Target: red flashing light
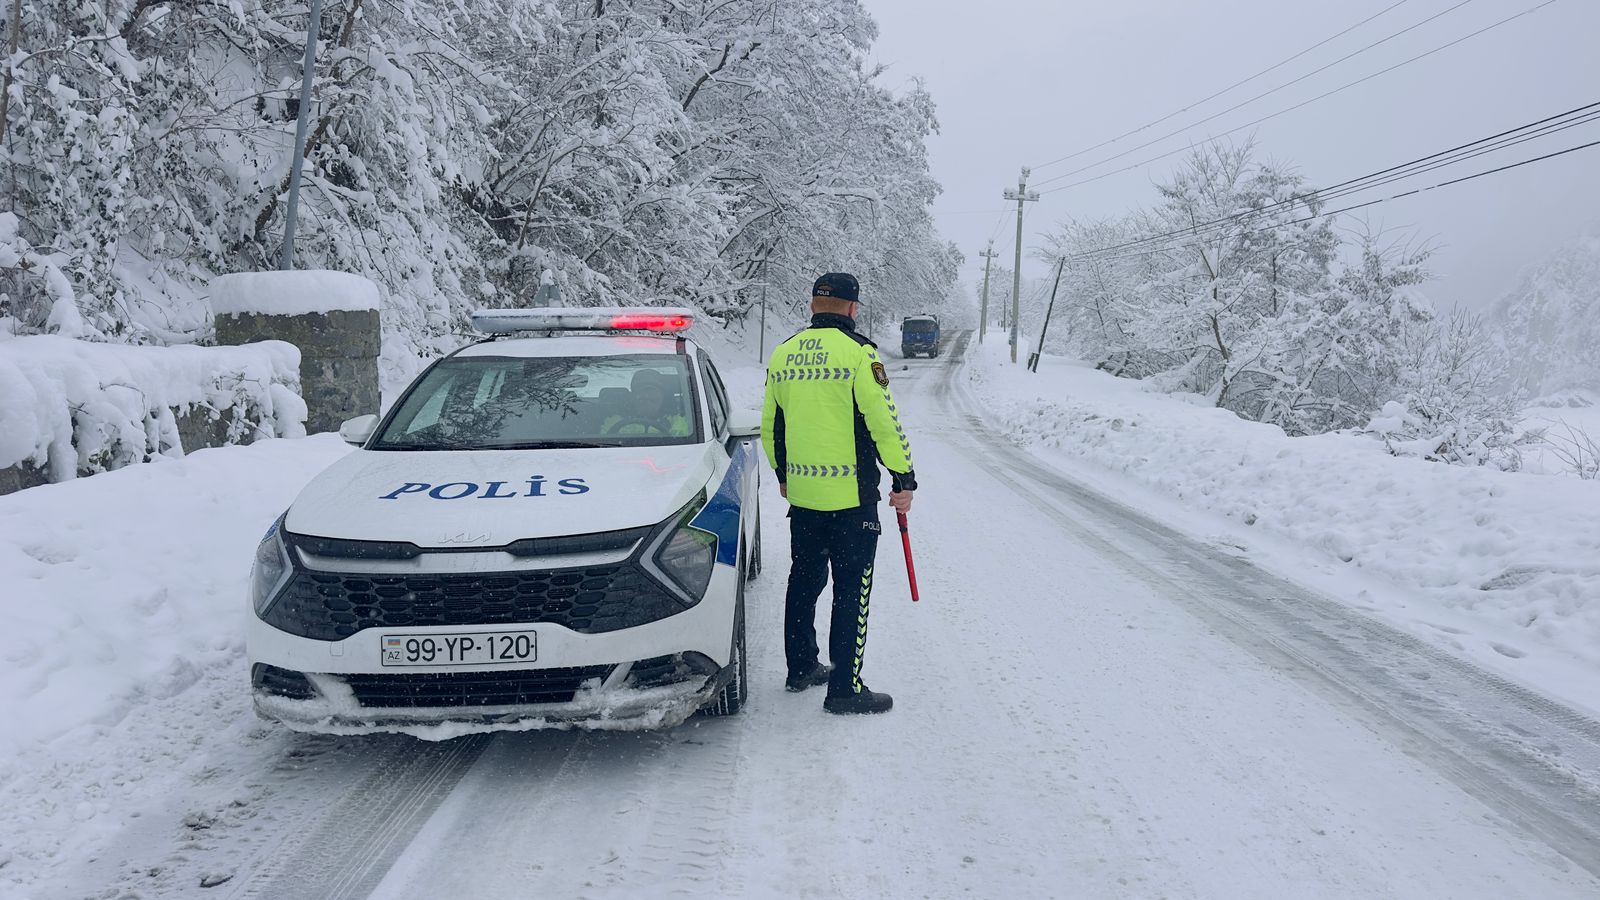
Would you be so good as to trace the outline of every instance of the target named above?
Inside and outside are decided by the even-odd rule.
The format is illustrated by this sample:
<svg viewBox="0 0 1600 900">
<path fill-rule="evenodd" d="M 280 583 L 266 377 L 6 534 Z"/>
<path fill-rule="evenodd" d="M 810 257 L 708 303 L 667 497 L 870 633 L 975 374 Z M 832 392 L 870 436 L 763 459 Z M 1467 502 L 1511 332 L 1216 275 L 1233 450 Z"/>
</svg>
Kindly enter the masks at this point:
<svg viewBox="0 0 1600 900">
<path fill-rule="evenodd" d="M 691 325 L 689 317 L 677 316 L 654 316 L 630 314 L 614 316 L 611 320 L 611 328 L 619 330 L 637 330 L 675 332 L 685 330 Z"/>
</svg>

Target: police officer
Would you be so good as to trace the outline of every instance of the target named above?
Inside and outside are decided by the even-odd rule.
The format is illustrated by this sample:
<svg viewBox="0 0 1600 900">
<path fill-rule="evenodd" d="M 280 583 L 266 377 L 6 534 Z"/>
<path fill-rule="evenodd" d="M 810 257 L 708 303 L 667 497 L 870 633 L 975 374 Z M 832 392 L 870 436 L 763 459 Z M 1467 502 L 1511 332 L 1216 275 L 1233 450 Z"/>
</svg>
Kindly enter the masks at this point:
<svg viewBox="0 0 1600 900">
<path fill-rule="evenodd" d="M 860 286 L 850 274 L 828 273 L 817 279 L 812 290 L 812 325 L 777 346 L 769 360 L 761 440 L 790 508 L 792 566 L 786 596 L 785 644 L 790 692 L 827 684 L 826 710 L 835 713 L 879 713 L 892 708 L 890 695 L 869 690 L 861 679 L 875 551 L 881 528 L 876 504 L 880 500 L 878 462 L 882 462 L 891 474 L 890 506 L 901 512 L 909 510 L 916 485 L 907 438 L 900 424 L 886 372 L 872 342 L 854 330 Z M 820 664 L 814 622 L 816 601 L 828 582 L 830 563 L 834 591 L 829 640 L 830 666 Z"/>
</svg>

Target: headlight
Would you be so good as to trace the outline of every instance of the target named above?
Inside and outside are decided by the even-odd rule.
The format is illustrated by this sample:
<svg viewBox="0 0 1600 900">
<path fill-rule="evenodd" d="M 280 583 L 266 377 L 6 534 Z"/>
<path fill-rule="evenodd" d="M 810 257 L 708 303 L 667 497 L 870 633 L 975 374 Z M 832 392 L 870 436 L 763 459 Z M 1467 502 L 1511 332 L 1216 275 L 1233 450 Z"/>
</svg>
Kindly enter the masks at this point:
<svg viewBox="0 0 1600 900">
<path fill-rule="evenodd" d="M 282 537 L 282 530 L 286 512 L 271 525 L 255 551 L 251 577 L 251 590 L 253 607 L 257 615 L 264 617 L 286 581 L 290 572 L 290 561 Z"/>
<path fill-rule="evenodd" d="M 661 573 L 666 575 L 674 585 L 688 595 L 692 603 L 697 602 L 703 597 L 709 584 L 716 555 L 717 538 L 713 534 L 691 526 L 690 522 L 705 504 L 705 494 L 699 497 L 674 516 L 675 525 L 655 553 L 654 560 Z"/>
</svg>

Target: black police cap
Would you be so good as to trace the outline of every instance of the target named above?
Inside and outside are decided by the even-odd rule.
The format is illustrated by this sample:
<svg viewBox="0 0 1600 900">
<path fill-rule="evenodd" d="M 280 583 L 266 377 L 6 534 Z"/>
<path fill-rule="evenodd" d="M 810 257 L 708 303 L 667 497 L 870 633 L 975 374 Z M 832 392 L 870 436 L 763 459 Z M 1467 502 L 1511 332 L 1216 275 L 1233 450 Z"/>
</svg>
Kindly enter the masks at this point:
<svg viewBox="0 0 1600 900">
<path fill-rule="evenodd" d="M 852 275 L 845 273 L 825 273 L 814 282 L 812 296 L 830 297 L 851 302 L 859 302 L 859 285 L 857 279 Z"/>
</svg>

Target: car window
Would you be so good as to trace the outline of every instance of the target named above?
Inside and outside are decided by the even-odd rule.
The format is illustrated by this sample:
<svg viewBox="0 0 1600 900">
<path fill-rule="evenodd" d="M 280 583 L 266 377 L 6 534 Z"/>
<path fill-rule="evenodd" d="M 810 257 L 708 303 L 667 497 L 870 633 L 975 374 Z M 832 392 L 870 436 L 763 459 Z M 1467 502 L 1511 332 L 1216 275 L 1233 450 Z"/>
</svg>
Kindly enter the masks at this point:
<svg viewBox="0 0 1600 900">
<path fill-rule="evenodd" d="M 380 450 L 538 449 L 556 447 L 653 446 L 701 442 L 700 425 L 687 357 L 674 354 L 639 354 L 615 356 L 535 358 L 501 357 L 450 358 L 432 367 L 408 390 L 369 447 Z"/>
<path fill-rule="evenodd" d="M 731 403 L 728 398 L 728 394 L 719 373 L 714 364 L 709 357 L 703 357 L 706 367 L 709 372 L 711 382 L 716 393 L 721 399 L 725 408 L 731 410 Z"/>
<path fill-rule="evenodd" d="M 718 376 L 708 357 L 701 356 L 702 375 L 707 387 L 707 405 L 710 410 L 713 435 L 720 436 L 724 433 L 724 426 L 727 420 L 728 413 L 727 400 Z"/>
</svg>

